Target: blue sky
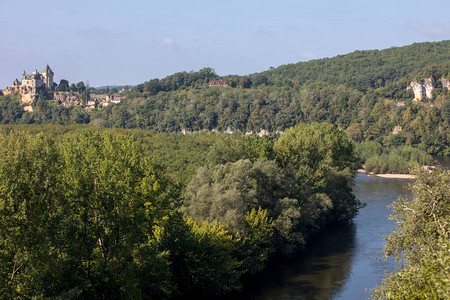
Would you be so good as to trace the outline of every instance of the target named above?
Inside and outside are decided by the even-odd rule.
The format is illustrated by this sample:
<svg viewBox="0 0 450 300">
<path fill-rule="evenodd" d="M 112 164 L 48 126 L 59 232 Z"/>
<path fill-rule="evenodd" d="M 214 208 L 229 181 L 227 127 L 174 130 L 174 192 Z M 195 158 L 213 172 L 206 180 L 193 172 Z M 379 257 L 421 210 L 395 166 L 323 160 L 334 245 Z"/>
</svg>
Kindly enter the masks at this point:
<svg viewBox="0 0 450 300">
<path fill-rule="evenodd" d="M 126 1 L 66 0 L 0 0 L 0 89 L 11 85 L 15 78 L 20 78 L 23 71 L 31 72 L 36 68 L 41 72 L 47 63 L 54 70 L 56 82 L 63 78 L 75 83 L 89 80 L 90 86 L 133 84 L 138 84 L 153 78 L 162 78 L 175 72 L 196 70 L 211 66 L 219 75 L 236 74 L 243 75 L 262 71 L 285 64 L 348 53 L 356 50 L 381 49 L 426 41 L 437 41 L 450 39 L 450 2 L 446 0 L 425 1 L 383 0 L 374 1 L 356 0 L 315 1 L 219 0 L 162 0 L 156 1 L 130 0 Z"/>
</svg>

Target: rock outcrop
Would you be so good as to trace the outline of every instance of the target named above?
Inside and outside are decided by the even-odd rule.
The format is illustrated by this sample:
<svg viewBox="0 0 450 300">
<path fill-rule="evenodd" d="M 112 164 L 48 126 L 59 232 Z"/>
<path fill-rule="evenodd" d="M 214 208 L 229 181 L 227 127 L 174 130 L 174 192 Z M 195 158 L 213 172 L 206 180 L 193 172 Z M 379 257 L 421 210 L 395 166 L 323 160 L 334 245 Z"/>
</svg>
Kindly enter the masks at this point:
<svg viewBox="0 0 450 300">
<path fill-rule="evenodd" d="M 415 100 L 419 101 L 423 99 L 424 91 L 424 86 L 420 83 L 414 81 L 412 82 L 411 82 L 408 88 L 408 89 L 412 89 L 414 94 L 414 100 Z"/>
<path fill-rule="evenodd" d="M 66 107 L 70 107 L 72 105 L 77 106 L 81 106 L 82 104 L 81 94 L 77 92 L 60 92 L 62 91 L 55 93 L 54 99 L 57 104 L 58 105 L 62 105 Z"/>
<path fill-rule="evenodd" d="M 433 77 L 429 76 L 431 77 L 426 78 L 419 83 L 420 82 L 413 81 L 411 82 L 407 89 L 412 89 L 414 93 L 414 100 L 419 101 L 420 101 L 425 98 L 432 99 L 433 99 L 433 90 L 435 87 L 435 83 Z M 441 82 L 443 88 L 449 89 L 450 85 L 450 84 L 449 80 L 443 77 L 438 80 Z"/>
<path fill-rule="evenodd" d="M 443 88 L 446 89 L 450 89 L 450 80 L 447 79 L 443 77 L 441 78 L 440 79 L 441 83 Z"/>
<path fill-rule="evenodd" d="M 432 92 L 434 88 L 434 81 L 433 77 L 429 77 L 429 78 L 424 79 L 423 87 L 424 87 L 426 98 L 432 99 L 433 97 Z"/>
</svg>

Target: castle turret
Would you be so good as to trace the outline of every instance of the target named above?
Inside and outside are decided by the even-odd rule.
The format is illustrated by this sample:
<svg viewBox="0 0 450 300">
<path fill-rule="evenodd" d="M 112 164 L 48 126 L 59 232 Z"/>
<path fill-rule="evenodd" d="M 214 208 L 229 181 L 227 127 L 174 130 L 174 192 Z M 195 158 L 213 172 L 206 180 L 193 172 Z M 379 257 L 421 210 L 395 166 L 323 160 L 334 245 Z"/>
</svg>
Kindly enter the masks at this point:
<svg viewBox="0 0 450 300">
<path fill-rule="evenodd" d="M 50 67 L 47 64 L 42 73 L 43 80 L 45 85 L 47 89 L 51 89 L 53 85 L 53 76 L 54 74 Z"/>
</svg>

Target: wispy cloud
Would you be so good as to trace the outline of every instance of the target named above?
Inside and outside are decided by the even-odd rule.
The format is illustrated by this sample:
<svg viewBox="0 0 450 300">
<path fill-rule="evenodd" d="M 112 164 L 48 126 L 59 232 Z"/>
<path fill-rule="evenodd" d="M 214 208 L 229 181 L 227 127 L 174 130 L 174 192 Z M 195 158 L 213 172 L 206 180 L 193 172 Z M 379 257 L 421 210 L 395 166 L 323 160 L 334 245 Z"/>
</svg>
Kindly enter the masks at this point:
<svg viewBox="0 0 450 300">
<path fill-rule="evenodd" d="M 303 52 L 299 53 L 299 58 L 302 60 L 309 60 L 313 59 L 317 57 L 316 54 L 315 54 L 311 52 L 305 51 L 307 52 Z"/>
<path fill-rule="evenodd" d="M 174 42 L 172 38 L 167 37 L 163 39 L 162 44 L 170 48 L 177 49 L 178 47 L 176 43 Z"/>
<path fill-rule="evenodd" d="M 412 27 L 420 32 L 430 36 L 437 36 L 444 35 L 449 33 L 448 29 L 447 31 L 443 26 L 435 26 L 437 25 L 432 26 L 426 25 L 424 24 L 420 21 L 416 19 L 412 23 Z"/>
</svg>

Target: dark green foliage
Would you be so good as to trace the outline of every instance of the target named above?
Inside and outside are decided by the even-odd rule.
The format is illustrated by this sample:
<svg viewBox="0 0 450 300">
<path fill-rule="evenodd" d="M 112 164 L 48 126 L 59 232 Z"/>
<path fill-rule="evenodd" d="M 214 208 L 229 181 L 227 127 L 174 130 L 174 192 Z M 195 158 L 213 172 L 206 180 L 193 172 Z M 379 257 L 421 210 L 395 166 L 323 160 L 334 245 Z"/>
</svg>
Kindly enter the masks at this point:
<svg viewBox="0 0 450 300">
<path fill-rule="evenodd" d="M 155 95 L 163 91 L 167 92 L 190 88 L 200 88 L 208 83 L 212 80 L 218 78 L 218 76 L 213 69 L 209 68 L 204 68 L 196 72 L 182 72 L 176 73 L 165 78 L 161 80 L 157 79 L 153 79 L 149 81 L 139 85 L 135 88 L 135 92 L 142 93 L 146 97 Z"/>
<path fill-rule="evenodd" d="M 212 225 L 205 223 L 197 223 L 190 220 L 186 220 L 182 218 L 181 214 L 176 213 L 162 223 L 156 229 L 155 235 L 158 247 L 161 251 L 165 251 L 170 262 L 170 270 L 173 275 L 173 280 L 177 285 L 177 290 L 174 292 L 179 295 L 203 297 L 208 296 L 215 296 L 239 289 L 241 286 L 240 278 L 242 271 L 240 268 L 240 263 L 234 253 L 235 249 L 239 240 L 229 232 L 224 225 Z"/>
<path fill-rule="evenodd" d="M 324 59 L 280 67 L 266 72 L 254 74 L 246 77 L 228 76 L 223 78 L 230 81 L 230 87 L 208 87 L 204 84 L 202 89 L 170 88 L 154 88 L 159 81 L 152 80 L 146 85 L 151 92 L 144 92 L 144 86 L 136 89 L 132 96 L 123 104 L 133 120 L 122 126 L 144 128 L 152 128 L 158 131 L 207 130 L 215 129 L 224 131 L 228 129 L 239 132 L 267 130 L 273 132 L 294 126 L 300 122 L 330 122 L 346 130 L 350 137 L 358 141 L 378 140 L 389 146 L 410 145 L 417 146 L 433 154 L 443 154 L 449 151 L 449 120 L 446 111 L 448 99 L 448 91 L 440 86 L 439 79 L 449 73 L 448 41 L 437 43 L 426 43 L 380 51 L 361 51 L 329 59 Z M 419 105 L 412 102 L 412 93 L 406 90 L 410 82 L 432 76 L 436 83 L 434 105 Z M 177 78 L 184 78 L 178 73 L 166 79 L 172 87 L 178 86 L 171 83 Z M 117 126 L 110 117 L 100 112 L 99 116 L 106 119 L 111 126 Z M 397 125 L 403 129 L 399 135 L 389 134 Z"/>
<path fill-rule="evenodd" d="M 102 129 L 97 132 L 86 130 L 86 126 L 2 126 L 0 136 L 0 236 L 0 293 L 7 298 L 50 298 L 55 297 L 161 299 L 183 296 L 201 297 L 221 295 L 241 288 L 241 278 L 262 271 L 268 260 L 275 252 L 290 254 L 303 245 L 310 234 L 336 219 L 330 214 L 337 202 L 334 197 L 345 199 L 344 195 L 312 193 L 312 189 L 288 174 L 276 164 L 273 140 L 266 137 L 237 137 L 209 135 L 187 136 L 151 133 L 137 130 Z M 205 158 L 208 151 L 214 152 L 218 149 L 211 144 L 236 141 L 237 154 L 248 154 L 237 160 L 215 165 L 211 162 L 192 179 L 185 192 L 185 209 L 193 219 L 188 219 L 179 209 L 180 187 L 167 178 L 156 162 L 165 163 L 171 170 L 171 177 L 178 179 L 193 177 L 195 167 L 206 163 Z M 330 185 L 344 193 L 343 184 L 330 179 Z M 52 136 L 36 132 L 46 131 Z"/>
<path fill-rule="evenodd" d="M 14 124 L 18 122 L 22 117 L 24 114 L 22 106 L 20 105 L 20 101 L 12 97 L 8 96 L 1 96 L 0 94 L 0 123 L 3 124 Z"/>
<path fill-rule="evenodd" d="M 71 140 L 65 140 L 55 144 L 54 140 L 44 135 L 11 134 L 0 138 L 2 155 L 0 191 L 1 195 L 0 216 L 2 240 L 0 255 L 2 279 L 2 295 L 13 298 L 50 297 L 78 288 L 84 297 L 111 298 L 121 297 L 130 298 L 142 297 L 142 284 L 138 275 L 142 273 L 154 274 L 159 262 L 151 262 L 154 256 L 139 260 L 139 253 L 152 236 L 152 226 L 176 207 L 176 195 L 170 185 L 142 154 L 141 145 L 130 137 L 115 137 L 105 134 L 85 132 Z M 141 269 L 144 265 L 150 269 Z M 160 287 L 164 290 L 170 287 Z"/>
<path fill-rule="evenodd" d="M 69 83 L 66 79 L 62 79 L 61 78 L 60 83 L 58 86 L 57 91 L 69 91 L 70 89 Z M 74 86 L 75 88 L 75 85 Z"/>
<path fill-rule="evenodd" d="M 225 136 L 212 146 L 208 155 L 209 167 L 200 168 L 188 185 L 184 197 L 184 211 L 191 217 L 201 221 L 225 223 L 234 233 L 246 234 L 245 215 L 255 209 L 267 209 L 267 216 L 273 220 L 274 233 L 273 240 L 276 250 L 284 254 L 291 254 L 305 243 L 310 234 L 319 230 L 331 222 L 349 220 L 356 214 L 359 204 L 352 193 L 353 179 L 358 162 L 354 155 L 352 143 L 348 140 L 343 132 L 327 124 L 302 124 L 285 132 L 275 143 L 270 138 Z"/>
<path fill-rule="evenodd" d="M 343 132 L 328 124 L 313 123 L 308 125 L 302 124 L 288 130 L 275 142 L 274 149 L 278 162 L 289 176 L 294 177 L 300 192 L 299 197 L 303 197 L 303 204 L 306 211 L 306 218 L 312 218 L 313 222 L 308 221 L 309 225 L 313 230 L 319 228 L 325 223 L 331 220 L 349 220 L 355 216 L 360 205 L 352 193 L 353 180 L 358 164 L 353 145 L 345 136 Z"/>
<path fill-rule="evenodd" d="M 421 75 L 426 74 L 425 69 L 431 65 L 438 64 L 446 62 L 450 59 L 449 54 L 450 41 L 444 41 L 436 43 L 416 43 L 409 46 L 388 49 L 382 50 L 356 51 L 346 55 L 340 55 L 332 58 L 328 58 L 286 65 L 263 73 L 269 76 L 269 81 L 278 82 L 286 78 L 301 84 L 307 84 L 318 81 L 325 82 L 332 84 L 347 84 L 350 86 L 362 89 L 375 88 L 383 87 L 389 83 L 401 80 L 407 75 L 413 73 L 417 73 L 416 77 L 423 79 Z M 410 80 L 417 79 L 411 76 Z"/>
<path fill-rule="evenodd" d="M 191 181 L 186 190 L 184 206 L 188 215 L 201 221 L 216 222 L 227 224 L 232 231 L 237 232 L 245 233 L 245 217 L 247 212 L 254 208 L 260 207 L 264 209 L 269 209 L 269 217 L 276 218 L 275 209 L 277 205 L 277 201 L 283 197 L 289 187 L 289 181 L 285 178 L 283 173 L 273 161 L 258 161 L 252 162 L 248 160 L 238 160 L 238 161 L 215 166 L 211 171 L 206 168 L 200 168 L 197 174 Z"/>
<path fill-rule="evenodd" d="M 357 162 L 354 155 L 353 144 L 348 140 L 343 132 L 328 124 L 313 123 L 309 125 L 305 124 L 301 124 L 286 131 L 277 141 L 274 146 L 275 153 L 281 166 L 294 174 L 299 181 L 307 183 L 312 187 L 314 191 L 321 192 L 322 188 L 326 187 L 328 176 L 331 172 L 349 175 L 357 168 Z"/>
</svg>

